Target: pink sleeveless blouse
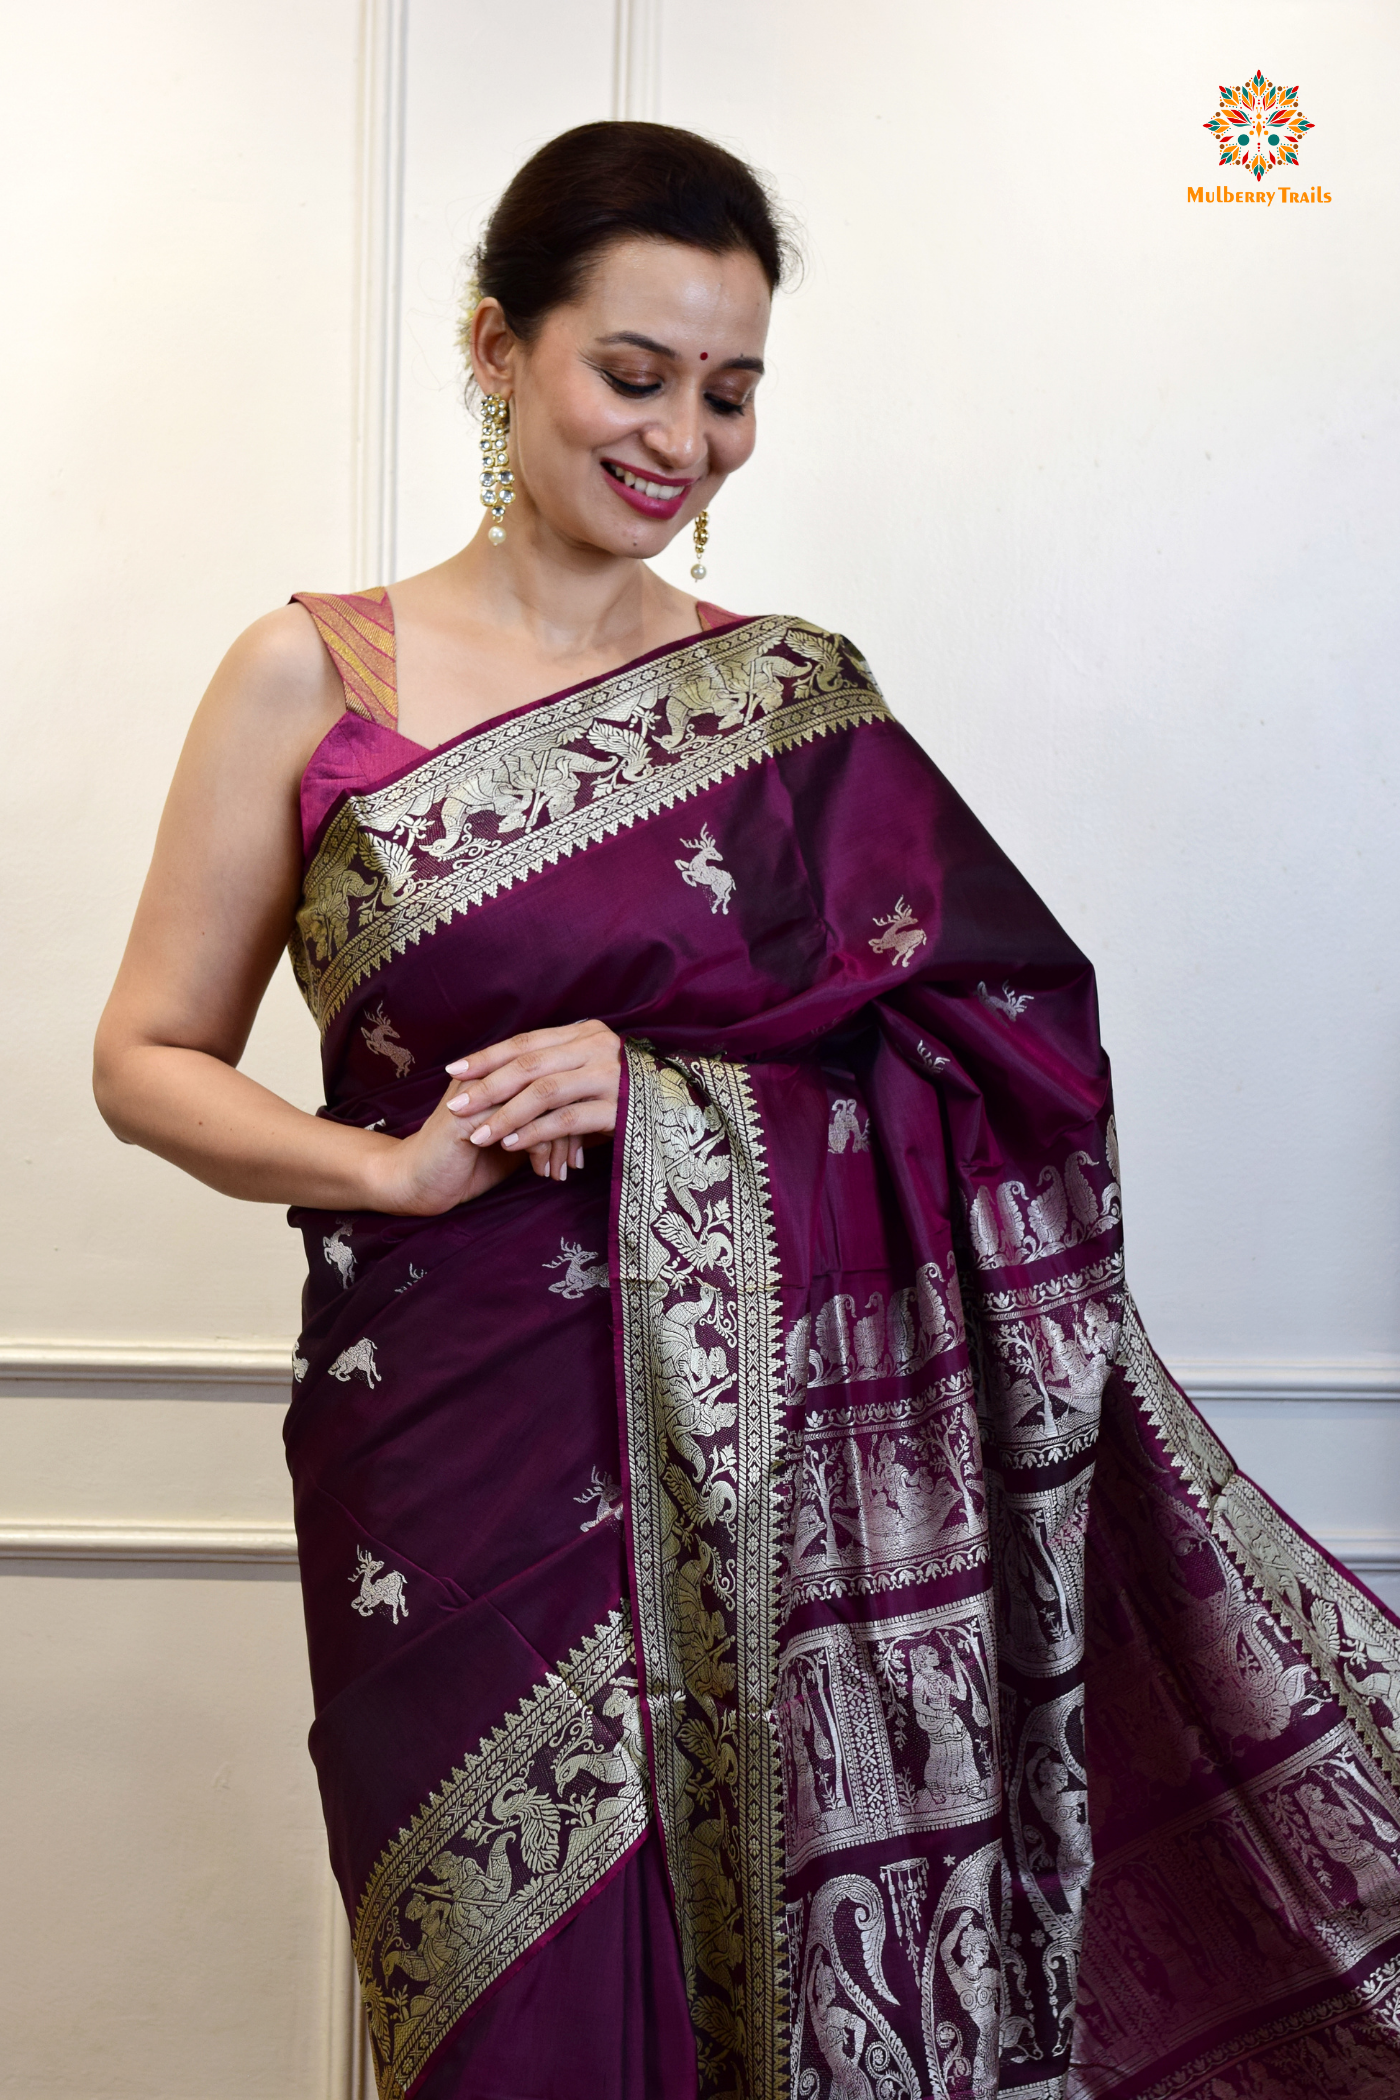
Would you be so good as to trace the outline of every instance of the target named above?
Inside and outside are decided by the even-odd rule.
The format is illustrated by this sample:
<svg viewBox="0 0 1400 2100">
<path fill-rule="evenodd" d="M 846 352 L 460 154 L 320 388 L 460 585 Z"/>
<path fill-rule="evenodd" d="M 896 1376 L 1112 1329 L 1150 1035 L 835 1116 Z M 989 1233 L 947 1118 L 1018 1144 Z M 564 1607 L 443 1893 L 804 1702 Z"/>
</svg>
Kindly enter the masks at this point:
<svg viewBox="0 0 1400 2100">
<path fill-rule="evenodd" d="M 303 847 L 307 853 L 326 815 L 342 794 L 368 791 L 423 758 L 429 749 L 399 733 L 394 614 L 387 587 L 360 593 L 323 594 L 298 591 L 294 597 L 310 614 L 340 676 L 345 693 L 345 712 L 316 748 L 301 779 L 300 802 Z M 706 632 L 731 625 L 742 617 L 703 600 L 696 605 L 701 629 Z"/>
</svg>

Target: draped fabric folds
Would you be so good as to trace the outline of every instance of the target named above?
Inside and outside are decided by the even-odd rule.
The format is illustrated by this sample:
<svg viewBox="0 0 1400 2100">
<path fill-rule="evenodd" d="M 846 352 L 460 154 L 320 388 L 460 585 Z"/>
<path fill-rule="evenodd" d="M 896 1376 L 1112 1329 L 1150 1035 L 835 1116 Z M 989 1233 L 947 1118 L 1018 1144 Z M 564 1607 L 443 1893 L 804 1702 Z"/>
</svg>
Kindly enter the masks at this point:
<svg viewBox="0 0 1400 2100">
<path fill-rule="evenodd" d="M 307 602 L 346 676 L 349 712 L 307 772 L 308 863 L 292 958 L 323 1033 L 329 1115 L 403 1135 L 436 1104 L 448 1059 L 521 1030 L 598 1016 L 625 1039 L 617 1138 L 560 1187 L 524 1174 L 438 1219 L 299 1213 L 311 1266 L 288 1430 L 317 1709 L 312 1745 L 385 2096 L 575 2095 L 578 2039 L 548 2016 L 596 1962 L 599 2022 L 624 2035 L 587 2090 L 633 2100 L 950 2100 L 1378 2096 L 1400 2088 L 1400 1626 L 1241 1475 L 1153 1354 L 1124 1283 L 1118 1160 L 1090 967 L 887 708 L 852 645 L 799 619 L 735 620 L 424 753 L 394 732 L 392 610 L 383 594 Z"/>
</svg>

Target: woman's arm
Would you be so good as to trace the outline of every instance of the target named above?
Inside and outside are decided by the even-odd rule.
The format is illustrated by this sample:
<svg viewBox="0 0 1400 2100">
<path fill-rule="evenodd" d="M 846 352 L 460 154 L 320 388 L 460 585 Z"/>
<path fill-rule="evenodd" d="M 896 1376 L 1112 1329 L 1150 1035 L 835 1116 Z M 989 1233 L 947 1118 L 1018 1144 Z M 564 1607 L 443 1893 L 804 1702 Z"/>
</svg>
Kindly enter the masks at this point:
<svg viewBox="0 0 1400 2100">
<path fill-rule="evenodd" d="M 94 1082 L 100 1112 L 120 1139 L 152 1150 L 228 1195 L 318 1208 L 437 1212 L 475 1195 L 517 1163 L 494 1148 L 482 1154 L 442 1106 L 410 1141 L 339 1126 L 301 1111 L 236 1070 L 260 1001 L 291 929 L 301 878 L 298 788 L 307 760 L 344 706 L 337 676 L 304 609 L 291 605 L 254 624 L 228 652 L 195 716 L 171 789 L 124 960 L 97 1034 Z"/>
<path fill-rule="evenodd" d="M 536 1173 L 561 1179 L 582 1160 L 581 1139 L 613 1128 L 618 1087 L 619 1040 L 599 1022 L 545 1031 L 489 1048 L 447 1069 L 444 1095 L 419 1131 L 404 1139 L 330 1123 L 298 1109 L 236 1070 L 259 1005 L 292 926 L 302 876 L 299 789 L 305 764 L 344 706 L 339 680 L 304 608 L 291 605 L 259 621 L 240 638 L 219 668 L 192 724 L 169 795 L 127 950 L 97 1034 L 93 1088 L 103 1117 L 123 1141 L 144 1146 L 228 1195 L 313 1208 L 434 1216 L 479 1194 L 529 1157 Z"/>
</svg>

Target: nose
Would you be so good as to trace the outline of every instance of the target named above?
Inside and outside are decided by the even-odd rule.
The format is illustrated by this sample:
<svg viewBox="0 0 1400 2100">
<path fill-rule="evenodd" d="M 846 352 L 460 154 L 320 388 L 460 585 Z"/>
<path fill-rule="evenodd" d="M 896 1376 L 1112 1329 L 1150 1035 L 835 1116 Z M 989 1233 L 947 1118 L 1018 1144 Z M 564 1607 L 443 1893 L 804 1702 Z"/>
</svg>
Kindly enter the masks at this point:
<svg viewBox="0 0 1400 2100">
<path fill-rule="evenodd" d="M 698 391 L 682 387 L 667 405 L 667 415 L 650 423 L 643 434 L 646 443 L 656 456 L 659 464 L 683 471 L 692 467 L 703 458 L 705 448 Z"/>
</svg>

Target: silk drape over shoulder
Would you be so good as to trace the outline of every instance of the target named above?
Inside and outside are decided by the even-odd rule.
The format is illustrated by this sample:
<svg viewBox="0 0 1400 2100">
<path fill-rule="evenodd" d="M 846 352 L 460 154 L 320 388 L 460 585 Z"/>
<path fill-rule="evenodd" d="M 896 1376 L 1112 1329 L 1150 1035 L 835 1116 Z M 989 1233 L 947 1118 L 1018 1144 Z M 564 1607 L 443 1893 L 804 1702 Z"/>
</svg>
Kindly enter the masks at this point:
<svg viewBox="0 0 1400 2100">
<path fill-rule="evenodd" d="M 1400 1626 L 1240 1473 L 1152 1352 L 1123 1280 L 1118 1159 L 1090 967 L 889 710 L 852 645 L 797 618 L 735 619 L 424 752 L 397 736 L 391 604 L 383 592 L 305 600 L 345 677 L 348 708 L 303 783 L 308 860 L 292 958 L 323 1037 L 328 1115 L 404 1135 L 436 1105 L 447 1060 L 521 1030 L 597 1016 L 625 1040 L 617 1137 L 562 1187 L 523 1173 L 441 1218 L 298 1213 L 311 1264 L 288 1430 L 317 1714 L 312 1741 L 383 2093 L 435 2100 L 918 2100 L 918 2096 L 1228 2100 L 1400 2092 Z"/>
</svg>

